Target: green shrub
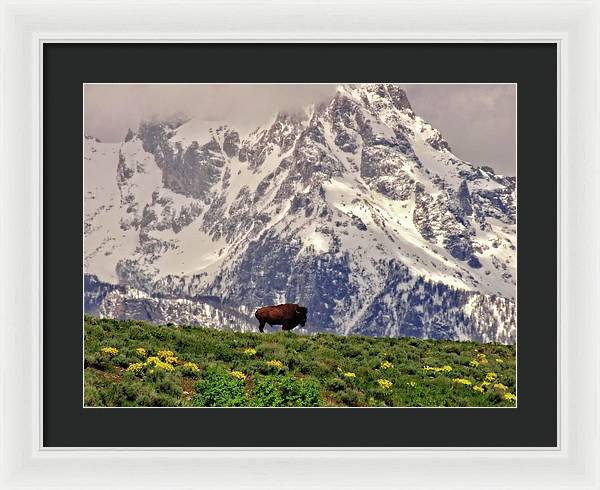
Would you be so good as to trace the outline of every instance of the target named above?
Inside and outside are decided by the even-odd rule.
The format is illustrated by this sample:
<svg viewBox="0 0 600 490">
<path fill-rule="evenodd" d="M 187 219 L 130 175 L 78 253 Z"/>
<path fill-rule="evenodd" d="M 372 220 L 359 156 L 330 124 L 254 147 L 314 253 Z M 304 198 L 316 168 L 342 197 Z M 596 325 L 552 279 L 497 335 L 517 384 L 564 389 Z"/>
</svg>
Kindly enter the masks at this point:
<svg viewBox="0 0 600 490">
<path fill-rule="evenodd" d="M 325 385 L 326 389 L 333 392 L 339 392 L 347 388 L 347 382 L 339 377 L 334 377 L 336 378 L 330 378 L 326 380 Z"/>
<path fill-rule="evenodd" d="M 277 381 L 277 376 L 268 376 L 259 378 L 252 393 L 252 405 L 260 407 L 279 407 L 284 405 L 284 400 Z"/>
<path fill-rule="evenodd" d="M 319 385 L 315 380 L 299 379 L 289 375 L 268 375 L 259 377 L 256 381 L 254 389 L 252 393 L 252 402 L 253 406 L 272 407 L 282 406 L 295 407 L 303 407 L 320 406 L 322 402 L 321 398 Z"/>
<path fill-rule="evenodd" d="M 180 384 L 178 375 L 175 373 L 167 372 L 160 369 L 155 369 L 147 374 L 146 381 L 153 385 L 157 392 L 162 393 L 176 397 L 181 397 L 182 393 L 182 389 Z"/>
<path fill-rule="evenodd" d="M 338 397 L 342 404 L 348 406 L 361 406 L 363 402 L 362 401 L 362 397 L 360 392 L 356 390 L 345 390 L 340 393 Z"/>
<path fill-rule="evenodd" d="M 223 370 L 212 370 L 205 373 L 205 376 L 195 384 L 196 394 L 194 401 L 194 405 L 208 407 L 234 407 L 245 406 L 247 403 L 247 397 L 245 393 L 245 385 L 244 381 L 233 377 L 230 373 Z"/>
</svg>

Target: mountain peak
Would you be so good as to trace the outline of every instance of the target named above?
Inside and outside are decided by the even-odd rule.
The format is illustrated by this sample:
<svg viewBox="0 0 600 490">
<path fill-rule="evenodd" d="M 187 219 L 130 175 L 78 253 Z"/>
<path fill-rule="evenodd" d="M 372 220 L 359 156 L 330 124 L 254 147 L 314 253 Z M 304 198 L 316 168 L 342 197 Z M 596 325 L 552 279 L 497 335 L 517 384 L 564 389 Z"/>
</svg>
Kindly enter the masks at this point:
<svg viewBox="0 0 600 490">
<path fill-rule="evenodd" d="M 398 84 L 390 83 L 366 83 L 362 84 L 347 84 L 338 86 L 337 91 L 339 93 L 363 100 L 364 102 L 371 103 L 385 101 L 389 101 L 395 108 L 400 110 L 405 109 L 412 110 L 410 102 L 405 91 Z"/>
</svg>

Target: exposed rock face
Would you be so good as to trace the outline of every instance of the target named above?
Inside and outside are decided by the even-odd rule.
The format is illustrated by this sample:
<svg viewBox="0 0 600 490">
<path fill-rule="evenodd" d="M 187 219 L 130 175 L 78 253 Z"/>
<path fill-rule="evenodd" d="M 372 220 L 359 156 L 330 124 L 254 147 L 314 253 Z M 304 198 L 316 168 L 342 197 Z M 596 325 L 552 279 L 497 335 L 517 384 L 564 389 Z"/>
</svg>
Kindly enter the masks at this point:
<svg viewBox="0 0 600 490">
<path fill-rule="evenodd" d="M 206 297 L 198 297 L 186 299 L 161 296 L 152 296 L 132 287 L 102 283 L 96 276 L 86 275 L 86 312 L 96 315 L 112 317 L 122 319 L 134 319 L 157 323 L 170 323 L 203 326 L 218 329 L 234 329 L 240 331 L 251 331 L 255 329 L 254 323 L 249 322 L 248 316 L 222 304 L 218 298 Z"/>
<path fill-rule="evenodd" d="M 239 152 L 239 148 L 240 142 L 239 135 L 236 131 L 228 130 L 225 134 L 223 146 L 223 150 L 227 157 L 231 158 L 236 156 Z"/>
<path fill-rule="evenodd" d="M 131 128 L 129 128 L 124 140 L 124 142 L 128 142 L 132 140 L 134 138 L 134 134 Z"/>
<path fill-rule="evenodd" d="M 511 343 L 515 341 L 516 179 L 498 175 L 490 168 L 474 166 L 457 158 L 439 132 L 414 114 L 404 91 L 392 84 L 342 85 L 329 103 L 307 109 L 304 114 L 276 114 L 270 122 L 250 132 L 223 124 L 213 128 L 202 122 L 145 122 L 120 145 L 86 139 L 86 272 L 91 275 L 86 285 L 89 310 L 116 317 L 146 316 L 148 320 L 217 325 L 217 318 L 238 329 L 252 325 L 251 312 L 259 305 L 288 302 L 301 303 L 309 308 L 308 331 L 483 340 Z M 196 298 L 216 298 L 205 308 Z M 234 322 L 232 311 L 241 316 Z"/>
</svg>

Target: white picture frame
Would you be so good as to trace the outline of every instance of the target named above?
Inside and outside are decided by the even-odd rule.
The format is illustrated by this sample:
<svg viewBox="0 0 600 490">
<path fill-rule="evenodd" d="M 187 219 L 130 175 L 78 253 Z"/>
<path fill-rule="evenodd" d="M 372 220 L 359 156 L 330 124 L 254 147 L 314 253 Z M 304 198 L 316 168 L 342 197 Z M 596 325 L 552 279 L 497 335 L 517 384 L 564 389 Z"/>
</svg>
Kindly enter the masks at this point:
<svg viewBox="0 0 600 490">
<path fill-rule="evenodd" d="M 600 489 L 600 280 L 600 221 L 599 100 L 600 70 L 600 4 L 593 0 L 429 0 L 425 2 L 326 0 L 318 2 L 252 0 L 247 2 L 229 0 L 194 2 L 54 0 L 36 2 L 2 1 L 1 66 L 0 254 L 2 277 L 0 284 L 0 488 L 261 488 L 423 488 Z M 555 448 L 247 448 L 44 448 L 42 444 L 42 150 L 42 50 L 45 42 L 546 42 L 558 44 L 558 226 L 558 325 L 547 325 L 551 334 L 558 332 L 559 445 Z"/>
</svg>

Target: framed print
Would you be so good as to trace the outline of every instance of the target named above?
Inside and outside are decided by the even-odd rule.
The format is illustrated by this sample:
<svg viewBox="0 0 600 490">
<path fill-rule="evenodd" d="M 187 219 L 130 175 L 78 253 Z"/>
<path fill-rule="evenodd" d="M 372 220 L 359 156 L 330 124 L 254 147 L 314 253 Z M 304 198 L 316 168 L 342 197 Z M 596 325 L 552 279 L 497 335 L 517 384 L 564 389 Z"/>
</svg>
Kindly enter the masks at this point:
<svg viewBox="0 0 600 490">
<path fill-rule="evenodd" d="M 245 5 L 237 15 L 223 17 L 228 6 L 175 4 L 171 10 L 146 3 L 117 5 L 111 10 L 54 3 L 61 15 L 43 17 L 44 8 L 5 4 L 2 137 L 6 280 L 3 284 L 2 476 L 7 486 L 131 486 L 134 473 L 145 486 L 302 487 L 417 485 L 598 488 L 598 409 L 596 253 L 598 89 L 598 8 L 587 3 L 549 4 L 543 13 L 527 1 L 513 7 L 473 3 L 470 16 L 462 17 L 446 3 L 433 16 L 429 6 L 386 6 L 388 13 L 370 12 L 359 26 L 354 21 L 359 5 L 326 4 L 310 24 L 311 6 L 290 3 L 291 20 L 279 4 L 262 19 Z M 134 26 L 177 30 L 177 34 L 126 34 L 122 25 Z M 444 33 L 435 20 L 442 14 L 454 27 Z M 285 18 L 291 34 L 282 35 L 274 26 Z M 333 14 L 341 21 L 335 28 L 323 23 Z M 527 32 L 512 20 L 530 21 Z"/>
<path fill-rule="evenodd" d="M 535 315 L 541 325 L 555 321 L 555 312 L 542 299 L 555 293 L 555 284 L 548 279 L 517 313 L 517 253 L 521 252 L 519 290 L 532 290 L 527 282 L 554 270 L 553 252 L 528 255 L 528 232 L 545 241 L 554 240 L 555 216 L 543 214 L 542 201 L 518 190 L 520 184 L 555 186 L 554 173 L 517 172 L 517 158 L 555 158 L 549 144 L 544 155 L 514 134 L 518 125 L 545 136 L 555 131 L 555 108 L 544 103 L 554 96 L 556 85 L 550 82 L 556 71 L 556 48 L 551 45 L 327 45 L 253 44 L 163 46 L 55 45 L 46 47 L 46 154 L 52 155 L 65 126 L 48 122 L 73 107 L 85 120 L 71 119 L 82 132 L 82 169 L 49 174 L 45 223 L 62 236 L 79 221 L 85 238 L 68 255 L 84 255 L 76 277 L 85 311 L 83 339 L 47 324 L 46 335 L 57 347 L 46 348 L 45 440 L 48 445 L 77 446 L 88 416 L 96 419 L 85 438 L 114 446 L 130 436 L 147 445 L 165 444 L 146 431 L 145 417 L 162 417 L 171 428 L 184 423 L 179 408 L 198 426 L 220 419 L 197 440 L 197 434 L 171 436 L 173 445 L 279 445 L 283 436 L 300 445 L 399 445 L 556 446 L 555 337 L 518 329 L 517 323 Z M 452 121 L 449 126 L 469 132 L 448 109 L 454 98 L 465 121 L 494 117 L 492 139 L 505 153 L 496 161 L 507 170 L 501 171 L 457 157 L 440 131 L 417 113 L 418 99 Z M 218 75 L 231 83 L 210 84 L 200 70 L 191 84 L 171 83 L 144 71 L 146 64 L 133 61 L 144 52 L 157 63 L 178 60 L 177 66 L 189 66 L 197 59 L 232 67 Z M 378 80 L 399 80 L 404 70 L 384 64 L 384 60 L 428 56 L 423 64 L 414 63 L 414 76 L 434 84 L 338 80 L 352 59 Z M 479 73 L 488 72 L 480 84 L 441 83 L 434 69 L 447 56 L 465 74 L 476 59 Z M 266 66 L 279 62 L 276 84 L 248 83 L 239 75 L 245 63 L 266 76 Z M 83 208 L 54 214 L 73 198 L 59 189 L 67 179 L 83 183 Z M 490 435 L 449 422 L 476 415 L 485 423 L 504 427 Z M 84 384 L 76 407 L 64 401 L 75 394 L 64 381 L 67 371 Z M 392 419 L 414 427 L 416 419 L 428 421 L 416 432 L 385 429 Z M 319 84 L 306 82 L 308 75 L 301 70 L 306 59 L 318 66 Z M 46 259 L 46 281 L 52 281 L 54 268 L 65 261 Z M 522 254 L 517 241 L 517 220 L 523 227 L 526 244 Z M 104 81 L 111 68 L 121 76 L 120 83 Z M 110 433 L 120 416 L 128 430 Z M 72 355 L 53 355 L 73 341 Z M 263 417 L 282 430 L 262 430 Z M 526 115 L 547 115 L 535 127 Z M 59 301 L 50 301 L 45 309 L 49 319 Z M 465 138 L 480 145 L 485 134 Z M 356 427 L 349 434 L 343 418 Z M 76 346 L 83 343 L 84 363 Z M 73 88 L 83 78 L 77 98 Z M 122 414 L 104 408 L 127 408 Z"/>
</svg>

